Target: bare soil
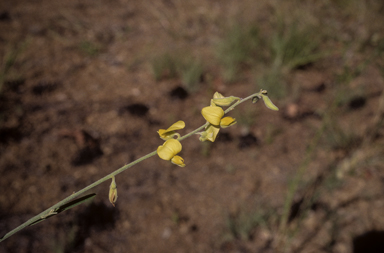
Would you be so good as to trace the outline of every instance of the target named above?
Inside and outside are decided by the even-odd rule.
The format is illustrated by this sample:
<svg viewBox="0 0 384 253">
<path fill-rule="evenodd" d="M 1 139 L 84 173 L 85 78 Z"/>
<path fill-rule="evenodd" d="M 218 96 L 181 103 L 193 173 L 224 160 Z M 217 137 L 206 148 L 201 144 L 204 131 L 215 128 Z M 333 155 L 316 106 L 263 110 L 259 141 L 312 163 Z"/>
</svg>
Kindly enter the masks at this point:
<svg viewBox="0 0 384 253">
<path fill-rule="evenodd" d="M 197 136 L 184 140 L 181 154 L 188 166 L 180 168 L 155 156 L 116 176 L 119 196 L 115 208 L 108 201 L 109 182 L 90 191 L 98 194 L 92 203 L 84 204 L 19 232 L 0 244 L 0 252 L 284 252 L 384 252 L 383 143 L 383 130 L 382 126 L 384 97 L 383 62 L 379 60 L 369 61 L 361 72 L 345 85 L 345 98 L 335 96 L 343 57 L 350 57 L 349 65 L 356 69 L 364 60 L 365 54 L 354 48 L 345 50 L 333 42 L 332 52 L 328 57 L 308 66 L 292 70 L 287 79 L 290 95 L 280 99 L 272 98 L 281 111 L 275 112 L 267 109 L 261 102 L 243 104 L 229 114 L 239 120 L 238 124 L 222 130 L 215 143 L 201 143 Z M 276 6 L 268 1 L 102 1 L 14 0 L 0 2 L 0 50 L 4 78 L 0 96 L 0 236 L 62 199 L 126 164 L 155 150 L 163 141 L 158 138 L 157 130 L 169 126 L 178 120 L 186 121 L 184 135 L 205 123 L 199 111 L 209 102 L 215 90 L 227 95 L 245 97 L 259 90 L 262 84 L 255 85 L 252 71 L 245 69 L 240 80 L 233 83 L 224 82 L 212 48 L 222 35 L 224 26 L 237 19 L 242 22 L 254 20 L 267 29 Z M 191 93 L 178 78 L 155 80 L 151 67 L 152 59 L 160 53 L 175 50 L 203 58 L 206 69 L 197 90 Z M 375 28 L 384 22 L 379 1 L 372 1 L 376 12 L 362 17 L 345 15 L 336 22 L 337 12 L 341 7 L 335 3 L 323 4 L 308 0 L 308 5 L 322 14 L 323 19 L 340 26 L 340 31 L 353 43 L 357 37 L 364 39 L 373 34 L 380 40 L 384 38 L 383 31 Z M 297 188 L 290 203 L 286 201 L 290 186 L 297 179 Z M 286 223 L 281 222 L 287 202 L 290 211 Z M 373 43 L 369 48 L 372 52 L 376 49 Z M 370 15 L 380 19 L 370 20 Z"/>
</svg>

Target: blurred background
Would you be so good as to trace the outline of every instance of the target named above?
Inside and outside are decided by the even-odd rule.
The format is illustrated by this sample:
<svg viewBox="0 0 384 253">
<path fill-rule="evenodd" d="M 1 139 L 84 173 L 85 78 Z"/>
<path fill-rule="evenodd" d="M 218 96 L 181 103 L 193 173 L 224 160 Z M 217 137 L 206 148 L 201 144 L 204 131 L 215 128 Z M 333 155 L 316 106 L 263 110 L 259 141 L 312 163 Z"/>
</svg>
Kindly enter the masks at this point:
<svg viewBox="0 0 384 253">
<path fill-rule="evenodd" d="M 0 2 L 0 236 L 4 234 L 55 203 L 126 164 L 154 150 L 164 142 L 158 138 L 157 129 L 165 129 L 178 120 L 186 121 L 186 128 L 178 132 L 184 135 L 205 123 L 200 112 L 209 102 L 216 90 L 226 96 L 245 97 L 264 88 L 280 111 L 270 111 L 261 103 L 243 103 L 230 113 L 239 123 L 221 131 L 215 143 L 201 143 L 195 135 L 185 140 L 181 154 L 188 166 L 180 168 L 155 156 L 116 176 L 119 197 L 114 208 L 108 201 L 109 181 L 90 191 L 98 194 L 93 200 L 21 231 L 0 244 L 0 252 L 339 252 L 384 252 L 383 135 L 384 100 L 384 2 L 380 0 L 355 0 L 193 1 L 171 0 L 148 1 L 104 0 L 65 1 L 51 0 L 14 0 Z"/>
</svg>

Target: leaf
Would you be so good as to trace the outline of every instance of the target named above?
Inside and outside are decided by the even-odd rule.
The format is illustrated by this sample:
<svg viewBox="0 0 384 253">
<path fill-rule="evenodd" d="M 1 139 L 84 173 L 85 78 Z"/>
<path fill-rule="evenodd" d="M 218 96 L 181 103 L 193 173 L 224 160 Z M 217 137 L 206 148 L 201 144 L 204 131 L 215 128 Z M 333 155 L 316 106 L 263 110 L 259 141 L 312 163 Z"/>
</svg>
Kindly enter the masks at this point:
<svg viewBox="0 0 384 253">
<path fill-rule="evenodd" d="M 62 212 L 72 208 L 85 202 L 95 197 L 96 195 L 95 193 L 91 193 L 93 194 L 86 195 L 82 197 L 71 201 L 55 209 L 51 209 L 45 216 L 43 216 L 39 219 L 28 225 L 29 226 L 35 225 L 36 224 L 40 222 L 58 214 Z"/>
<path fill-rule="evenodd" d="M 56 212 L 59 213 L 65 211 L 83 203 L 95 197 L 96 195 L 95 193 L 91 193 L 93 194 L 86 195 L 82 197 L 71 201 L 59 207 Z"/>
<path fill-rule="evenodd" d="M 269 97 L 263 94 L 261 94 L 263 100 L 265 105 L 266 105 L 266 107 L 272 110 L 277 111 L 279 110 L 278 107 L 275 106 L 269 98 Z"/>
</svg>

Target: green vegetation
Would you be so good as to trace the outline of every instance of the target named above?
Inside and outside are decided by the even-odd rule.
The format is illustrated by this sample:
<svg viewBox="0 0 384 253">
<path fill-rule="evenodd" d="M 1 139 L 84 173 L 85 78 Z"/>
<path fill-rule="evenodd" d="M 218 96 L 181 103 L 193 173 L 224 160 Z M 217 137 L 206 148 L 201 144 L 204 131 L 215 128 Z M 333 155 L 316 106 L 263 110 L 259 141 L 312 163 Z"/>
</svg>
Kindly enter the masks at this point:
<svg viewBox="0 0 384 253">
<path fill-rule="evenodd" d="M 181 76 L 182 82 L 186 89 L 192 92 L 196 92 L 199 87 L 198 85 L 201 81 L 203 73 L 203 66 L 200 61 L 194 60 L 189 60 L 189 61 L 183 64 L 180 73 L 181 71 Z"/>
<path fill-rule="evenodd" d="M 297 23 L 289 24 L 285 24 L 280 21 L 274 35 L 271 40 L 270 47 L 273 59 L 273 68 L 286 68 L 289 70 L 312 63 L 325 56 L 324 52 L 318 52 L 321 41 L 321 31 L 318 27 L 306 26 L 301 29 Z"/>
<path fill-rule="evenodd" d="M 175 56 L 168 53 L 166 53 L 156 57 L 152 60 L 152 70 L 156 81 L 158 81 L 164 78 L 173 78 L 177 77 L 179 65 L 181 64 L 181 59 Z"/>
<path fill-rule="evenodd" d="M 183 55 L 176 53 L 165 53 L 155 57 L 152 61 L 152 71 L 154 75 L 156 81 L 161 81 L 159 80 L 165 79 L 180 78 L 184 86 L 188 91 L 193 92 L 197 91 L 199 83 L 200 83 L 204 72 L 204 67 L 200 60 L 194 58 L 188 55 Z"/>
<path fill-rule="evenodd" d="M 14 80 L 20 79 L 21 74 L 16 71 L 12 71 L 12 67 L 15 65 L 16 61 L 20 54 L 26 47 L 28 43 L 28 41 L 24 41 L 26 42 L 23 42 L 18 45 L 11 47 L 6 51 L 1 63 L 0 68 L 0 95 L 4 87 L 4 83 L 6 80 L 6 78 L 10 78 Z"/>
<path fill-rule="evenodd" d="M 222 67 L 222 76 L 225 81 L 229 82 L 233 82 L 241 79 L 246 70 L 250 69 L 254 72 L 260 87 L 267 87 L 275 98 L 282 98 L 286 96 L 288 91 L 287 77 L 294 69 L 308 65 L 328 55 L 328 52 L 320 51 L 320 46 L 322 42 L 323 36 L 320 28 L 308 25 L 299 25 L 298 21 L 288 23 L 279 18 L 275 28 L 272 33 L 261 33 L 259 28 L 252 24 L 239 24 L 235 25 L 226 31 L 221 41 L 217 44 L 216 49 L 217 60 Z"/>
<path fill-rule="evenodd" d="M 248 211 L 242 210 L 235 215 L 229 215 L 227 219 L 227 224 L 228 234 L 224 235 L 225 239 L 228 240 L 239 239 L 245 241 L 251 239 L 253 233 L 256 228 L 261 227 L 265 228 L 272 219 L 272 216 L 275 216 L 275 213 L 273 213 L 272 209 L 268 212 L 258 209 L 260 210 Z"/>
<path fill-rule="evenodd" d="M 231 82 L 238 79 L 241 72 L 243 66 L 250 66 L 255 60 L 258 55 L 258 48 L 260 41 L 258 28 L 254 25 L 242 26 L 240 24 L 234 26 L 227 31 L 223 39 L 217 44 L 216 53 L 218 59 L 223 69 L 223 73 L 222 73 L 224 80 Z"/>
<path fill-rule="evenodd" d="M 92 57 L 95 56 L 99 54 L 101 49 L 100 46 L 93 42 L 89 41 L 84 41 L 80 43 L 79 48 L 81 51 L 88 55 Z"/>
</svg>

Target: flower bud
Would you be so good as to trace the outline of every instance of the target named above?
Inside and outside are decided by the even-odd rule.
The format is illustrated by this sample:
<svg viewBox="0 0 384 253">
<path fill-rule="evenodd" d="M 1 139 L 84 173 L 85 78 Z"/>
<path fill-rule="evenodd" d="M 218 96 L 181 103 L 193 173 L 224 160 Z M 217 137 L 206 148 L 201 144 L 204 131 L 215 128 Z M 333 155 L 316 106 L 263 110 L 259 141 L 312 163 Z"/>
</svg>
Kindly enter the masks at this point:
<svg viewBox="0 0 384 253">
<path fill-rule="evenodd" d="M 117 194 L 117 186 L 115 181 L 115 177 L 113 175 L 112 180 L 109 191 L 109 200 L 114 207 L 115 207 L 115 203 L 117 200 L 118 195 Z"/>
<path fill-rule="evenodd" d="M 279 110 L 278 107 L 275 106 L 272 102 L 267 95 L 264 95 L 267 93 L 262 93 L 261 96 L 263 100 L 265 105 L 266 105 L 266 107 L 272 110 L 278 111 Z"/>
</svg>

